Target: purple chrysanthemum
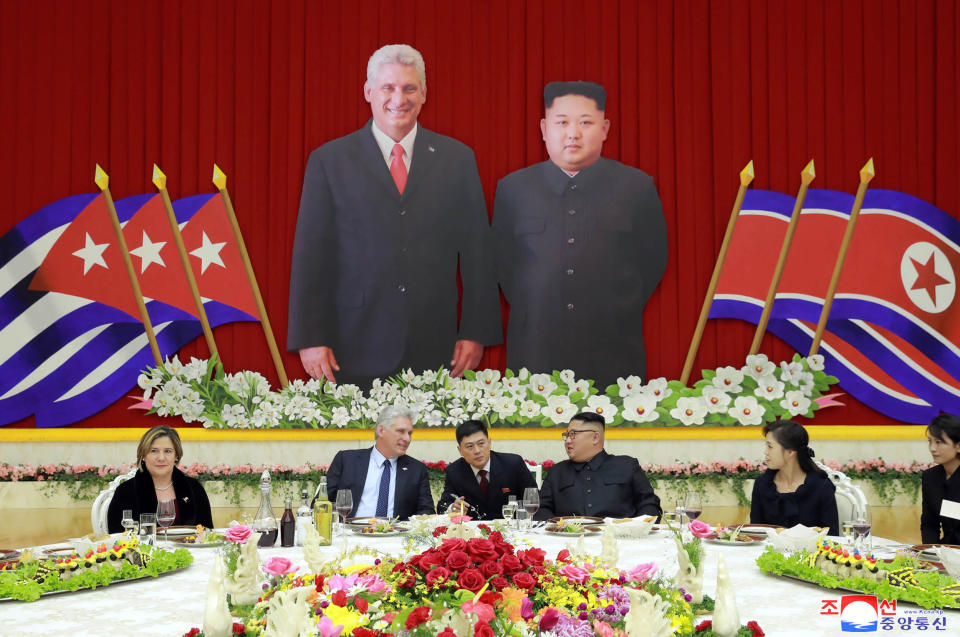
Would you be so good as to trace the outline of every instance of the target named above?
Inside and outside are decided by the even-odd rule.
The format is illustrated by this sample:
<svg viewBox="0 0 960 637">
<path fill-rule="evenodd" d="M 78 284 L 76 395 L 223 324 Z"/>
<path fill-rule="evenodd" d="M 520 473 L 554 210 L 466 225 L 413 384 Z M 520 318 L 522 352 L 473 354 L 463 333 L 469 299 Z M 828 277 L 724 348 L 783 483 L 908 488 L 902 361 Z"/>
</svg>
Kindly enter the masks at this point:
<svg viewBox="0 0 960 637">
<path fill-rule="evenodd" d="M 560 614 L 558 623 L 548 634 L 558 637 L 594 637 L 595 633 L 593 628 L 590 622 L 562 614 Z"/>
<path fill-rule="evenodd" d="M 598 601 L 604 600 L 609 602 L 605 607 L 594 609 L 591 613 L 595 619 L 608 622 L 614 621 L 618 621 L 630 610 L 630 601 L 629 596 L 622 586 L 613 585 L 606 588 L 599 593 L 597 597 Z"/>
</svg>

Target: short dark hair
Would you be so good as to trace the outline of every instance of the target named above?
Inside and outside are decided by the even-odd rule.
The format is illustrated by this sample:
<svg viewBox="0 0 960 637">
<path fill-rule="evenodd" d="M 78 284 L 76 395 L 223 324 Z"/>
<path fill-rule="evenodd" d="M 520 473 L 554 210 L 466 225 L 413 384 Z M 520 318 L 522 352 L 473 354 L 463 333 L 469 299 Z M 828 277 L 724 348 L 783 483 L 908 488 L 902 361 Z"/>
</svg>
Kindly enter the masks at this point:
<svg viewBox="0 0 960 637">
<path fill-rule="evenodd" d="M 605 430 L 605 418 L 594 412 L 581 412 L 571 418 L 570 421 L 577 420 L 587 423 L 598 424 Z"/>
<path fill-rule="evenodd" d="M 567 95 L 579 95 L 592 99 L 596 102 L 598 110 L 605 111 L 607 95 L 605 89 L 598 83 L 587 81 L 556 81 L 547 83 L 544 89 L 544 108 L 549 109 L 552 105 L 555 99 Z"/>
<path fill-rule="evenodd" d="M 953 414 L 947 413 L 942 413 L 934 417 L 926 431 L 932 436 L 945 442 L 950 442 L 954 444 L 960 443 L 960 418 Z"/>
<path fill-rule="evenodd" d="M 458 445 L 462 442 L 463 439 L 476 433 L 481 432 L 487 437 L 489 438 L 486 424 L 478 420 L 467 420 L 456 427 L 455 433 Z"/>
</svg>

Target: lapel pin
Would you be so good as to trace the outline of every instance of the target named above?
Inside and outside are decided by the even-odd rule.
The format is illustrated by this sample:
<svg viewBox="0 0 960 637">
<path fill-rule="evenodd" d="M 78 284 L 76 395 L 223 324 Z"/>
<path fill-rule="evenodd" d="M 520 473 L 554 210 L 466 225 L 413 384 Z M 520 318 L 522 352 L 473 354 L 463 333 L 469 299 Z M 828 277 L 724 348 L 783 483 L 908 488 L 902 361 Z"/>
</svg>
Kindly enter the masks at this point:
<svg viewBox="0 0 960 637">
<path fill-rule="evenodd" d="M 183 500 L 185 503 L 189 501 L 189 497 L 184 497 Z"/>
<path fill-rule="evenodd" d="M 427 147 L 430 152 L 435 152 L 435 148 L 431 145 Z"/>
<path fill-rule="evenodd" d="M 403 471 L 407 471 L 407 467 L 402 467 L 401 470 Z"/>
</svg>

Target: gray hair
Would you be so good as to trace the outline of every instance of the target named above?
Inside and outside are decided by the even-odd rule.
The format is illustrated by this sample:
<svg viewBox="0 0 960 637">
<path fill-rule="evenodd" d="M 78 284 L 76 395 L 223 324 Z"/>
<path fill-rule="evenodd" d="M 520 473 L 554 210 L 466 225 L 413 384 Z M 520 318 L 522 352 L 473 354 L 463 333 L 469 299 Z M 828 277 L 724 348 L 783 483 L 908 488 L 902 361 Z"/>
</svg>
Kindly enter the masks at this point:
<svg viewBox="0 0 960 637">
<path fill-rule="evenodd" d="M 405 44 L 390 44 L 382 47 L 373 53 L 367 63 L 367 82 L 372 83 L 376 78 L 383 64 L 400 64 L 414 67 L 420 81 L 422 90 L 426 90 L 425 65 L 422 55 L 414 48 Z"/>
<path fill-rule="evenodd" d="M 381 425 L 387 429 L 392 428 L 395 421 L 402 418 L 409 420 L 412 425 L 416 420 L 415 414 L 412 409 L 404 405 L 389 405 L 381 411 L 378 417 L 375 429 L 375 440 L 378 435 L 378 430 Z"/>
</svg>

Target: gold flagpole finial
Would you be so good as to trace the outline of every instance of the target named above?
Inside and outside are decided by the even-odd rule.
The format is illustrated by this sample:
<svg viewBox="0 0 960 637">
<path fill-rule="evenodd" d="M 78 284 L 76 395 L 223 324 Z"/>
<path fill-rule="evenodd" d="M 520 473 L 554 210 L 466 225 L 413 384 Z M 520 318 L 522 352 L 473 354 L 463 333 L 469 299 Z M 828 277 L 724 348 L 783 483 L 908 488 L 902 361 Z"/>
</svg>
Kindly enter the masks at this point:
<svg viewBox="0 0 960 637">
<path fill-rule="evenodd" d="M 223 191 L 226 187 L 226 182 L 227 178 L 225 174 L 219 167 L 216 163 L 214 165 L 212 181 L 218 190 Z"/>
<path fill-rule="evenodd" d="M 98 187 L 103 191 L 107 189 L 109 185 L 109 177 L 101 167 L 99 164 L 96 164 L 95 173 L 95 182 Z"/>
<path fill-rule="evenodd" d="M 860 171 L 860 177 L 861 183 L 869 183 L 875 175 L 874 162 L 872 156 L 863 167 Z"/>
<path fill-rule="evenodd" d="M 740 181 L 741 185 L 746 186 L 750 184 L 753 180 L 755 176 L 754 169 L 753 160 L 751 159 L 747 165 L 743 169 L 740 173 Z"/>
<path fill-rule="evenodd" d="M 166 187 L 166 176 L 159 168 L 155 163 L 153 167 L 152 181 L 156 187 L 160 190 L 164 190 Z"/>
<path fill-rule="evenodd" d="M 802 184 L 809 185 L 814 179 L 816 175 L 815 172 L 814 161 L 812 158 L 801 173 Z"/>
</svg>

